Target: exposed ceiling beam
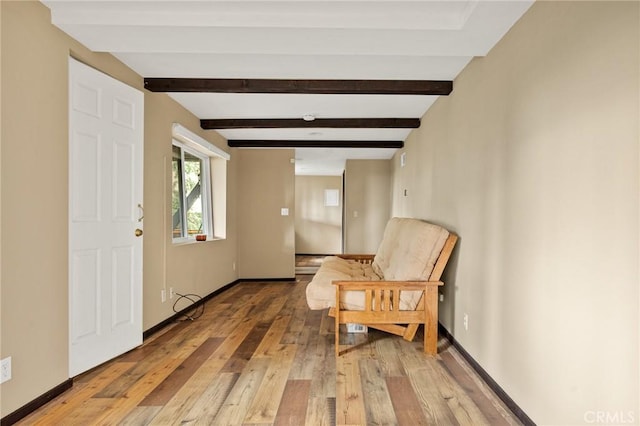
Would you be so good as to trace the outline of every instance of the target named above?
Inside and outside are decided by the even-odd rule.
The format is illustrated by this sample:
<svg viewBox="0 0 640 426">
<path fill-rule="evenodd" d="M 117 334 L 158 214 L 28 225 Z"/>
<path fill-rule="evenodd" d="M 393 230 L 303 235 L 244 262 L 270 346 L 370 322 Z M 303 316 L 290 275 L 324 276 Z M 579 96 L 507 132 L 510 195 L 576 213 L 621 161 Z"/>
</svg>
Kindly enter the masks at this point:
<svg viewBox="0 0 640 426">
<path fill-rule="evenodd" d="M 336 140 L 228 140 L 228 147 L 247 148 L 404 148 L 404 141 L 378 141 L 346 140 L 342 141 Z"/>
<path fill-rule="evenodd" d="M 197 92 L 220 93 L 264 93 L 323 94 L 371 94 L 394 95 L 448 95 L 452 90 L 453 82 L 440 80 L 296 80 L 274 79 L 223 79 L 201 78 L 144 78 L 145 88 L 153 92 Z"/>
<path fill-rule="evenodd" d="M 229 129 L 274 128 L 420 128 L 420 119 L 416 118 L 335 118 L 306 120 L 302 119 L 201 119 L 201 129 Z"/>
</svg>

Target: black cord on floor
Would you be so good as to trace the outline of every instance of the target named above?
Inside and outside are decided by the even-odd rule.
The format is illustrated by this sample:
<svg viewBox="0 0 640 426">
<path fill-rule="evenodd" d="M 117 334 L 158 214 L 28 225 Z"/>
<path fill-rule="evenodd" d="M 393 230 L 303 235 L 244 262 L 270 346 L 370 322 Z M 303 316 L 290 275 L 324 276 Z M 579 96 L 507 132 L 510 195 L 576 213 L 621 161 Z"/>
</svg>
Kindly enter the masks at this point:
<svg viewBox="0 0 640 426">
<path fill-rule="evenodd" d="M 176 313 L 183 311 L 185 312 L 181 314 L 186 318 L 179 321 L 191 320 L 192 321 L 200 317 L 204 314 L 204 303 L 198 304 L 190 313 L 188 309 L 190 307 L 188 306 L 179 311 L 175 308 L 181 300 L 186 299 L 191 302 L 191 306 L 197 303 L 202 300 L 202 297 L 196 294 L 185 294 L 175 293 L 178 297 L 173 305 L 173 311 Z"/>
</svg>

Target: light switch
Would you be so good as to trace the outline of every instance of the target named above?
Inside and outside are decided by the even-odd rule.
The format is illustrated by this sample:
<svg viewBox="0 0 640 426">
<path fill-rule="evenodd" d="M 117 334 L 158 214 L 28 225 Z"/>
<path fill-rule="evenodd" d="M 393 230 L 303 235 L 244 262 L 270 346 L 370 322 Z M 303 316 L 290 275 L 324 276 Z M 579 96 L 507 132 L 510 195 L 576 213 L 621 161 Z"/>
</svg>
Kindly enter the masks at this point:
<svg viewBox="0 0 640 426">
<path fill-rule="evenodd" d="M 289 209 L 287 208 L 281 208 L 281 216 L 288 216 L 289 214 Z"/>
</svg>

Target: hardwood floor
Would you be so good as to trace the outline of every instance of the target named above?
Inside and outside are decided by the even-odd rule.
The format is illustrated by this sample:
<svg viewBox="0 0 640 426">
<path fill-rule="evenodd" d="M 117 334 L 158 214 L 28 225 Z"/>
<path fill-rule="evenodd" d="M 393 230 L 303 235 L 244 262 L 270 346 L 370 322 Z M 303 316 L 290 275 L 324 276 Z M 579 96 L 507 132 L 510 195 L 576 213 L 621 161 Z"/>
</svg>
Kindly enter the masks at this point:
<svg viewBox="0 0 640 426">
<path fill-rule="evenodd" d="M 318 269 L 326 255 L 306 255 L 296 254 L 295 259 L 295 271 L 297 275 L 301 274 L 312 275 L 316 273 Z"/>
<path fill-rule="evenodd" d="M 489 390 L 445 339 L 440 340 L 439 356 L 431 358 L 422 353 L 422 338 L 418 335 L 414 342 L 407 342 L 398 337 L 371 330 L 366 334 L 342 334 L 345 344 L 359 344 L 336 360 L 333 345 L 333 319 L 327 317 L 327 311 L 309 311 L 305 298 L 305 287 L 311 275 L 301 275 L 296 282 L 243 282 L 208 301 L 203 316 L 195 320 L 174 323 L 146 340 L 142 346 L 74 379 L 74 387 L 18 423 L 26 425 L 169 425 L 186 424 L 209 425 L 458 425 L 498 425 L 519 424 L 517 420 Z"/>
</svg>

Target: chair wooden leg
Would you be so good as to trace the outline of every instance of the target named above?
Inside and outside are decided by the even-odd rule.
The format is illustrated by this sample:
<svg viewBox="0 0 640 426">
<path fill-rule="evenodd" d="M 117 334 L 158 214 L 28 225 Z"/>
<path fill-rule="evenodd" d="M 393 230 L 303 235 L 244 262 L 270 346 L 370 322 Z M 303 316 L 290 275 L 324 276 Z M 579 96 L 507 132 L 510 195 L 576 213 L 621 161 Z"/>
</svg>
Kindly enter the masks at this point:
<svg viewBox="0 0 640 426">
<path fill-rule="evenodd" d="M 339 317 L 340 316 L 336 315 L 335 320 L 335 348 L 336 356 L 340 356 L 339 343 L 339 330 L 340 326 Z"/>
<path fill-rule="evenodd" d="M 433 286 L 428 286 L 425 292 L 425 304 L 426 302 L 425 317 L 424 344 L 424 352 L 430 355 L 437 355 L 437 341 L 438 337 L 437 334 L 438 314 L 437 287 Z"/>
<path fill-rule="evenodd" d="M 419 325 L 419 323 L 412 323 L 407 325 L 402 336 L 405 340 L 409 341 L 413 341 Z"/>
<path fill-rule="evenodd" d="M 340 356 L 339 341 L 340 319 L 340 305 L 339 307 L 340 299 L 340 287 L 336 285 L 336 307 L 332 308 L 334 312 L 335 326 L 335 349 L 336 357 Z"/>
<path fill-rule="evenodd" d="M 383 331 L 396 335 L 405 337 L 407 327 L 403 325 L 393 324 L 364 324 L 371 328 L 377 329 Z"/>
</svg>

